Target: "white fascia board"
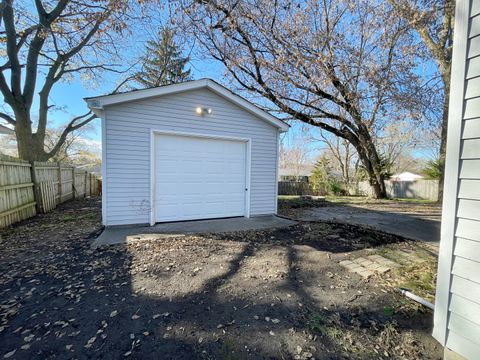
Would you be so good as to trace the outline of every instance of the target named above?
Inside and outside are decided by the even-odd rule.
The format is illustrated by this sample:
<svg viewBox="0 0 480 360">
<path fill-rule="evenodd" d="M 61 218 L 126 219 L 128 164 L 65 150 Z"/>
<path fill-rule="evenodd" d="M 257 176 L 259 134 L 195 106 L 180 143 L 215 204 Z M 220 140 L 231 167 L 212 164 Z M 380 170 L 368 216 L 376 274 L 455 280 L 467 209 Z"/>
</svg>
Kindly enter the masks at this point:
<svg viewBox="0 0 480 360">
<path fill-rule="evenodd" d="M 117 94 L 94 97 L 84 99 L 90 109 L 96 113 L 99 110 L 103 110 L 105 106 L 145 99 L 158 96 L 167 95 L 203 88 L 207 88 L 224 98 L 228 100 L 274 126 L 280 129 L 280 131 L 285 132 L 289 129 L 289 125 L 273 116 L 252 103 L 239 96 L 234 94 L 224 87 L 209 79 L 201 79 L 193 81 L 148 89 L 139 90 L 121 94 Z"/>
<path fill-rule="evenodd" d="M 283 132 L 288 131 L 289 125 L 271 115 L 257 106 L 239 96 L 234 94 L 230 91 L 222 86 L 213 81 L 207 79 L 207 87 L 219 95 L 229 100 L 244 109 L 263 119 L 268 122 L 277 127 Z"/>
</svg>

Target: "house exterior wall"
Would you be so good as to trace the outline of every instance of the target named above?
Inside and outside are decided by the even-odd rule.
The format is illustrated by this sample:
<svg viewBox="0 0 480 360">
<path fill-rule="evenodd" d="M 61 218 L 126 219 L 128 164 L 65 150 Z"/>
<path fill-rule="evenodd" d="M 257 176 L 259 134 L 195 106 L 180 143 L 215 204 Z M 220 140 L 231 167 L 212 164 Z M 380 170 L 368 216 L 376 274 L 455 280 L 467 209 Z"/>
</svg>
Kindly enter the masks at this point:
<svg viewBox="0 0 480 360">
<path fill-rule="evenodd" d="M 150 223 L 150 170 L 151 130 L 204 134 L 219 136 L 245 138 L 251 139 L 250 208 L 250 216 L 274 214 L 276 210 L 276 179 L 279 131 L 276 127 L 267 123 L 208 89 L 204 88 L 159 97 L 140 100 L 105 107 L 102 121 L 105 134 L 105 200 L 104 225 L 113 225 Z M 199 105 L 212 108 L 212 114 L 204 116 L 197 115 L 195 110 Z"/>
<path fill-rule="evenodd" d="M 445 183 L 441 238 L 434 322 L 434 337 L 451 350 L 468 359 L 478 359 L 480 352 L 480 0 L 458 0 L 456 6 L 455 27 L 450 104 Z"/>
</svg>

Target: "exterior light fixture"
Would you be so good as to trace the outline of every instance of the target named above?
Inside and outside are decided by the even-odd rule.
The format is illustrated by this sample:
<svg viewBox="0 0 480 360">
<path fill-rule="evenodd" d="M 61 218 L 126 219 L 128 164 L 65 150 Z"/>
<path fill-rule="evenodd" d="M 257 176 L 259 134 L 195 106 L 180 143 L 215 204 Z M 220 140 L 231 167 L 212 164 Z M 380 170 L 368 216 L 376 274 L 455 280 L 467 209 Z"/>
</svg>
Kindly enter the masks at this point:
<svg viewBox="0 0 480 360">
<path fill-rule="evenodd" d="M 213 113 L 212 112 L 212 109 L 208 107 L 199 107 L 201 106 L 197 107 L 195 111 L 196 111 L 197 114 L 202 116 Z"/>
</svg>

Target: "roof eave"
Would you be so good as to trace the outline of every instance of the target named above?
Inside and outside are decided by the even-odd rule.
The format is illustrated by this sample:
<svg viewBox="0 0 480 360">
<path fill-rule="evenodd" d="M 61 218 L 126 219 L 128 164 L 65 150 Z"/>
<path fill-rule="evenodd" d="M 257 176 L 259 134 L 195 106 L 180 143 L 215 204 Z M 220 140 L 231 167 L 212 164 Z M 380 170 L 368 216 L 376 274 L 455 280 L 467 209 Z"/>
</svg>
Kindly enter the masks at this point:
<svg viewBox="0 0 480 360">
<path fill-rule="evenodd" d="M 103 111 L 105 106 L 165 95 L 203 88 L 207 88 L 239 106 L 245 110 L 270 123 L 282 132 L 287 132 L 290 126 L 281 120 L 269 114 L 257 106 L 237 95 L 210 79 L 201 79 L 194 81 L 170 85 L 163 87 L 147 89 L 126 93 L 84 98 L 88 106 L 95 114 L 99 115 Z"/>
</svg>

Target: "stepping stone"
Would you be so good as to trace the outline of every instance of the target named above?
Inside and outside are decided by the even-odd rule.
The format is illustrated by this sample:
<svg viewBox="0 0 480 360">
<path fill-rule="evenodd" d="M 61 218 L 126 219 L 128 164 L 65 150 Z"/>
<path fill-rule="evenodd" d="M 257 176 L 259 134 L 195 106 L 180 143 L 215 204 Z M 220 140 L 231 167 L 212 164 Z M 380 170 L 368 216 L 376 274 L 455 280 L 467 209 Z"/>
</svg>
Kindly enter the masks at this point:
<svg viewBox="0 0 480 360">
<path fill-rule="evenodd" d="M 351 260 L 344 260 L 338 263 L 350 271 L 358 274 L 365 278 L 369 278 L 376 272 L 383 274 L 389 271 L 393 268 L 397 268 L 401 265 L 399 264 L 379 255 L 371 255 L 366 257 L 368 258 L 361 257 Z"/>
<path fill-rule="evenodd" d="M 374 273 L 373 271 L 355 262 L 353 262 L 349 260 L 345 260 L 338 263 L 341 265 L 351 272 L 352 272 L 356 273 L 365 278 L 368 278 L 375 274 Z"/>
<path fill-rule="evenodd" d="M 369 259 L 383 266 L 383 267 L 392 268 L 397 268 L 401 266 L 401 265 L 391 260 L 386 258 L 379 255 L 372 255 L 368 256 Z"/>
</svg>

